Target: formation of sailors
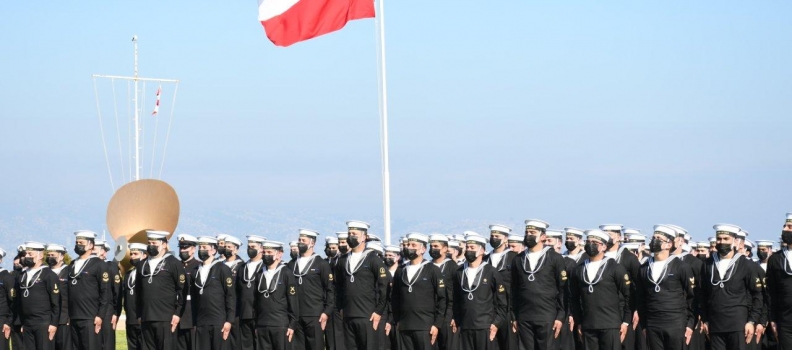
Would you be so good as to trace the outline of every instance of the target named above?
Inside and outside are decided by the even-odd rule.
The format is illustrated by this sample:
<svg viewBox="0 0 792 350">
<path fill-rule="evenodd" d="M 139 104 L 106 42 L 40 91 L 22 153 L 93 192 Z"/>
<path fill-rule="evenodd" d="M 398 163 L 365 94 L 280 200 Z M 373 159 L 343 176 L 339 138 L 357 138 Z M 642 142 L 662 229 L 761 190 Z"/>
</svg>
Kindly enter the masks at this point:
<svg viewBox="0 0 792 350">
<path fill-rule="evenodd" d="M 28 242 L 18 247 L 13 271 L 0 270 L 0 321 L 3 325 L 2 349 L 115 349 L 115 331 L 121 319 L 125 320 L 127 349 L 223 350 L 227 349 L 330 350 L 363 349 L 380 350 L 449 349 L 656 350 L 660 349 L 723 350 L 792 349 L 792 257 L 786 245 L 792 244 L 792 213 L 788 213 L 781 233 L 781 248 L 774 250 L 774 241 L 751 241 L 746 230 L 731 224 L 714 224 L 714 235 L 706 242 L 693 242 L 685 229 L 675 225 L 655 225 L 651 237 L 613 223 L 586 231 L 569 227 L 556 231 L 544 220 L 526 219 L 524 232 L 517 233 L 505 225 L 491 224 L 487 236 L 470 231 L 457 235 L 409 233 L 396 245 L 384 245 L 364 221 L 347 221 L 347 230 L 320 240 L 318 232 L 300 228 L 298 240 L 288 244 L 290 259 L 284 259 L 285 244 L 255 235 L 247 236 L 246 244 L 236 237 L 178 235 L 173 251 L 168 242 L 169 232 L 147 231 L 147 244 L 129 243 L 131 269 L 122 273 L 117 263 L 105 261 L 110 247 L 90 231 L 75 231 L 75 259 L 66 264 L 67 250 L 63 245 Z M 250 260 L 244 262 L 238 252 L 244 248 Z M 322 247 L 325 258 L 315 252 Z"/>
</svg>

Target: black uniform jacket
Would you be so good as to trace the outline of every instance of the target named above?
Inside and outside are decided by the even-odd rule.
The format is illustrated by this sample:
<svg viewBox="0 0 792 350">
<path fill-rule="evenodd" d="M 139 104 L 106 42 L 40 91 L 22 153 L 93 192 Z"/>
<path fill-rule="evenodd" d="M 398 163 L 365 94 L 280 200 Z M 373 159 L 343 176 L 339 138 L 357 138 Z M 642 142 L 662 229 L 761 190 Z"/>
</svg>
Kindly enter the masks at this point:
<svg viewBox="0 0 792 350">
<path fill-rule="evenodd" d="M 110 276 L 105 262 L 94 256 L 90 256 L 82 266 L 80 270 L 75 269 L 75 260 L 73 260 L 69 266 L 69 281 L 68 285 L 69 291 L 68 307 L 69 313 L 70 320 L 92 320 L 97 317 L 104 318 L 111 306 L 111 292 L 109 288 Z"/>
<path fill-rule="evenodd" d="M 454 285 L 453 281 L 454 275 L 459 266 L 454 260 L 446 259 L 439 267 L 445 286 L 447 307 L 445 313 L 445 318 L 446 324 L 450 324 L 450 322 L 453 318 Z"/>
<path fill-rule="evenodd" d="M 108 283 L 110 292 L 110 298 L 109 307 L 104 317 L 109 322 L 113 315 L 120 316 L 122 308 L 121 299 L 121 277 L 118 262 L 114 261 L 105 261 L 110 278 Z"/>
<path fill-rule="evenodd" d="M 69 266 L 64 266 L 57 274 L 59 283 L 60 297 L 60 308 L 59 325 L 65 325 L 69 323 L 68 300 L 69 294 L 68 285 L 69 271 Z"/>
<path fill-rule="evenodd" d="M 364 252 L 365 256 L 360 259 L 357 266 L 349 266 L 349 259 L 352 253 L 345 254 L 340 259 L 335 271 L 334 277 L 337 283 L 337 302 L 345 318 L 364 317 L 368 319 L 374 313 L 382 316 L 386 308 L 388 274 L 382 260 L 373 252 Z"/>
<path fill-rule="evenodd" d="M 507 289 L 501 279 L 501 275 L 491 265 L 483 263 L 474 280 L 468 280 L 465 271 L 467 264 L 458 268 L 454 274 L 453 282 L 454 286 L 454 320 L 457 327 L 469 330 L 476 330 L 489 329 L 491 325 L 505 324 L 507 317 Z"/>
<path fill-rule="evenodd" d="M 137 302 L 137 313 L 143 322 L 170 322 L 173 316 L 183 317 L 186 298 L 188 290 L 185 286 L 186 280 L 186 273 L 180 260 L 167 253 L 152 270 L 149 263 L 150 258 L 140 262 L 137 271 L 136 293 L 138 297 Z"/>
<path fill-rule="evenodd" d="M 742 255 L 735 255 L 734 265 L 721 276 L 715 264 L 714 256 L 708 259 L 702 278 L 703 287 L 701 316 L 702 322 L 708 322 L 709 331 L 717 333 L 743 331 L 747 322 L 759 322 L 762 306 L 762 282 L 756 270 L 750 264 L 754 264 Z"/>
<path fill-rule="evenodd" d="M 182 261 L 181 262 L 185 270 L 186 277 L 184 282 L 187 297 L 185 299 L 183 316 L 180 318 L 179 325 L 179 329 L 190 329 L 195 326 L 196 316 L 193 312 L 192 307 L 193 306 L 191 293 L 190 292 L 194 282 L 194 277 L 197 270 L 202 264 L 202 262 L 194 257 L 186 262 Z"/>
<path fill-rule="evenodd" d="M 137 294 L 135 294 L 135 284 L 138 282 L 136 274 L 137 274 L 136 268 L 133 268 L 126 272 L 122 286 L 122 302 L 124 310 L 126 314 L 126 325 L 135 325 L 139 324 L 138 320 L 136 298 L 137 300 Z"/>
<path fill-rule="evenodd" d="M 193 284 L 190 289 L 194 315 L 196 320 L 196 326 L 208 326 L 212 325 L 219 326 L 226 322 L 233 323 L 236 315 L 236 290 L 234 286 L 234 278 L 230 268 L 221 262 L 212 265 L 208 273 L 205 281 L 201 281 L 199 269 L 194 272 Z"/>
<path fill-rule="evenodd" d="M 249 260 L 240 270 L 237 274 L 236 290 L 237 298 L 236 315 L 241 319 L 249 320 L 254 318 L 254 304 L 256 289 L 256 277 L 261 271 L 264 264 L 260 260 L 253 271 L 251 271 L 250 262 Z"/>
<path fill-rule="evenodd" d="M 408 279 L 407 272 L 408 266 L 398 270 L 393 280 L 392 297 L 393 320 L 400 330 L 410 331 L 421 330 L 427 331 L 433 326 L 440 329 L 444 323 L 447 306 L 445 283 L 439 268 L 430 262 L 424 262 L 412 279 Z"/>
<path fill-rule="evenodd" d="M 298 326 L 299 304 L 296 280 L 292 272 L 284 265 L 280 265 L 278 272 L 274 274 L 268 286 L 264 273 L 264 268 L 257 276 L 256 283 L 255 306 L 256 327 L 286 327 L 294 330 Z"/>
<path fill-rule="evenodd" d="M 786 257 L 787 249 L 783 249 L 771 255 L 768 259 L 766 270 L 766 282 L 770 303 L 768 316 L 770 321 L 786 326 L 792 325 L 792 267 Z"/>
<path fill-rule="evenodd" d="M 323 314 L 330 316 L 335 307 L 335 295 L 334 276 L 329 263 L 314 254 L 311 259 L 303 266 L 303 270 L 299 271 L 299 265 L 296 261 L 291 268 L 294 275 L 297 281 L 297 291 L 299 295 L 299 308 L 300 312 L 299 317 L 318 317 Z"/>
<path fill-rule="evenodd" d="M 15 287 L 16 284 L 14 275 L 7 270 L 0 268 L 0 320 L 0 324 L 12 326 L 13 320 L 13 315 L 12 311 L 14 306 L 14 299 L 17 294 Z"/>
<path fill-rule="evenodd" d="M 652 259 L 643 264 L 640 270 L 639 277 L 636 281 L 637 291 L 636 299 L 641 325 L 644 327 L 677 329 L 682 326 L 694 329 L 696 320 L 693 312 L 694 290 L 696 282 L 692 268 L 681 259 L 672 257 L 666 264 L 664 271 L 658 280 L 653 280 L 651 266 Z"/>
<path fill-rule="evenodd" d="M 632 312 L 629 307 L 629 303 L 632 281 L 630 276 L 622 265 L 618 264 L 614 259 L 605 258 L 598 271 L 594 280 L 589 281 L 586 272 L 588 264 L 585 262 L 577 267 L 575 272 L 570 278 L 570 300 L 574 321 L 586 330 L 611 329 L 619 329 L 622 323 L 631 323 L 632 317 Z"/>
<path fill-rule="evenodd" d="M 566 295 L 568 276 L 566 265 L 563 257 L 550 247 L 546 247 L 543 256 L 538 259 L 537 266 L 531 266 L 527 255 L 528 250 L 524 251 L 517 255 L 512 264 L 511 292 L 513 319 L 523 322 L 551 322 L 555 320 L 563 321 L 566 316 Z"/>
<path fill-rule="evenodd" d="M 16 310 L 18 310 L 23 327 L 32 327 L 50 325 L 57 327 L 59 319 L 60 309 L 60 285 L 57 275 L 51 271 L 50 267 L 44 266 L 39 271 L 31 273 L 29 269 L 17 278 L 16 285 L 19 292 L 16 298 Z"/>
</svg>

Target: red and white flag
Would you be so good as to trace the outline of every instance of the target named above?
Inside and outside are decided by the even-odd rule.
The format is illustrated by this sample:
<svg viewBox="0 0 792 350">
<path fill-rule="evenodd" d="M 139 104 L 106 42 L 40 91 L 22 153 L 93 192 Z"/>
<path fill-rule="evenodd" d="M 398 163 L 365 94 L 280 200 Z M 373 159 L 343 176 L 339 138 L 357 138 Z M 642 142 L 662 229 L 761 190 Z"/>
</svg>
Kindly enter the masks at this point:
<svg viewBox="0 0 792 350">
<path fill-rule="evenodd" d="M 314 38 L 343 28 L 347 22 L 358 19 L 375 17 L 374 0 L 259 0 L 258 17 L 265 30 L 267 36 L 275 45 L 286 47 L 298 42 Z"/>
<path fill-rule="evenodd" d="M 161 86 L 159 86 L 157 91 L 156 94 L 156 103 L 152 115 L 157 115 L 159 110 L 161 95 Z"/>
</svg>

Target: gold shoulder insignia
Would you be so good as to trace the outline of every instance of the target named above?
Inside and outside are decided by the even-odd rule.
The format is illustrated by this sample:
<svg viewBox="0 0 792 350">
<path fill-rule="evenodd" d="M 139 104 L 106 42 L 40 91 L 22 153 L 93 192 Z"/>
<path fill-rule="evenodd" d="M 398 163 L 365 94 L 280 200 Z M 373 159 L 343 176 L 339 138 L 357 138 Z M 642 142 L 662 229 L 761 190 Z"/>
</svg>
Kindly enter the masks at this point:
<svg viewBox="0 0 792 350">
<path fill-rule="evenodd" d="M 230 277 L 226 279 L 226 283 L 227 287 L 231 287 L 232 285 L 232 280 Z"/>
<path fill-rule="evenodd" d="M 289 294 L 291 295 L 295 295 L 296 294 L 296 290 L 294 286 L 290 286 L 289 290 Z"/>
<path fill-rule="evenodd" d="M 10 296 L 12 299 L 15 298 L 16 294 L 16 290 L 15 288 L 11 288 L 10 291 Z"/>
<path fill-rule="evenodd" d="M 179 282 L 181 283 L 185 283 L 186 279 L 186 276 L 184 274 L 180 274 L 179 277 Z"/>
<path fill-rule="evenodd" d="M 761 279 L 760 281 L 760 278 L 756 278 L 756 283 L 760 283 Z"/>
<path fill-rule="evenodd" d="M 500 293 L 504 293 L 505 291 L 505 289 L 503 285 L 499 285 L 498 292 Z"/>
<path fill-rule="evenodd" d="M 109 280 L 109 276 L 108 272 L 104 272 L 102 276 L 102 281 L 104 282 L 108 282 Z"/>
<path fill-rule="evenodd" d="M 564 270 L 562 270 L 561 273 L 561 279 L 562 281 L 566 281 L 567 279 L 567 272 Z"/>
<path fill-rule="evenodd" d="M 438 288 L 443 288 L 445 287 L 444 282 L 444 280 L 443 279 L 439 279 Z"/>
<path fill-rule="evenodd" d="M 59 292 L 58 285 L 57 283 L 53 285 L 53 292 L 54 294 L 58 294 Z"/>
<path fill-rule="evenodd" d="M 329 281 L 332 282 L 333 280 L 333 275 L 331 272 L 329 275 Z"/>
<path fill-rule="evenodd" d="M 629 274 L 625 274 L 624 276 L 624 280 L 627 281 L 629 281 Z"/>
<path fill-rule="evenodd" d="M 115 275 L 114 280 L 115 283 L 118 284 L 121 282 L 121 278 L 120 275 Z"/>
<path fill-rule="evenodd" d="M 689 279 L 691 287 L 694 287 L 695 285 L 695 277 L 693 277 L 689 278 Z"/>
<path fill-rule="evenodd" d="M 381 267 L 379 271 L 380 273 L 380 278 L 382 278 L 386 277 L 385 269 Z"/>
</svg>

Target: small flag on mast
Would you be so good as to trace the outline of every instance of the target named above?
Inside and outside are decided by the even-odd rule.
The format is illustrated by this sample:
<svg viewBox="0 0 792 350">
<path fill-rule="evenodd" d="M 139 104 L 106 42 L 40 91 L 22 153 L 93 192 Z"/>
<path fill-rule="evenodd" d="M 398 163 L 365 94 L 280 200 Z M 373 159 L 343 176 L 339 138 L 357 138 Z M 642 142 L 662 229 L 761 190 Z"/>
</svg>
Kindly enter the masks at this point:
<svg viewBox="0 0 792 350">
<path fill-rule="evenodd" d="M 156 103 L 152 115 L 157 115 L 159 110 L 161 95 L 161 86 L 159 86 L 157 91 L 156 94 Z"/>
</svg>

